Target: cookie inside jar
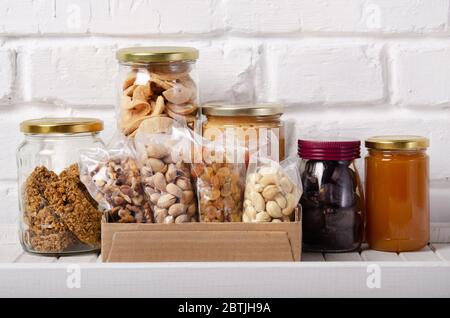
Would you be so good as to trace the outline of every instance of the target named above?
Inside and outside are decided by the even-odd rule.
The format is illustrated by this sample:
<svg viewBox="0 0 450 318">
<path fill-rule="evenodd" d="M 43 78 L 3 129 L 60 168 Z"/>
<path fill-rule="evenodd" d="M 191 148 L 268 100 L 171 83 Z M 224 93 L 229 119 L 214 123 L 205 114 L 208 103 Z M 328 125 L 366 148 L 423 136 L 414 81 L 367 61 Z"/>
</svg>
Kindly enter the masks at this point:
<svg viewBox="0 0 450 318">
<path fill-rule="evenodd" d="M 103 122 L 95 118 L 64 117 L 62 118 L 42 118 L 27 120 L 20 124 L 20 129 L 24 134 L 24 139 L 16 151 L 17 161 L 20 215 L 19 221 L 20 241 L 25 251 L 29 252 L 54 256 L 81 253 L 99 250 L 101 241 L 101 223 L 102 215 L 101 210 L 97 203 L 90 195 L 81 180 L 79 167 L 77 163 L 79 151 L 84 148 L 89 147 L 97 148 L 104 145 L 98 134 L 103 130 Z"/>
<path fill-rule="evenodd" d="M 118 117 L 118 129 L 127 136 L 135 136 L 136 131 L 144 120 L 153 117 L 168 117 L 185 123 L 193 130 L 196 119 L 199 114 L 198 85 L 195 63 L 198 57 L 198 49 L 187 47 L 135 47 L 122 49 L 117 52 L 117 58 L 120 64 L 119 102 L 117 111 Z"/>
</svg>

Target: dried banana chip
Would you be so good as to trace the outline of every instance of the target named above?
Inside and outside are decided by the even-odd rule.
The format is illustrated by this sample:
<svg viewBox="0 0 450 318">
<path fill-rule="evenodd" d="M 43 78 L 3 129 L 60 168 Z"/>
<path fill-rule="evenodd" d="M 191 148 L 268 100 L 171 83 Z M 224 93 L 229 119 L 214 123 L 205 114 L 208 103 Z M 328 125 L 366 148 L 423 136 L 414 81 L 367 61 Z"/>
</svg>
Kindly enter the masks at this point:
<svg viewBox="0 0 450 318">
<path fill-rule="evenodd" d="M 133 133 L 140 125 L 145 119 L 150 118 L 149 116 L 144 116 L 140 117 L 136 116 L 124 122 L 123 126 L 121 126 L 121 130 L 125 135 L 129 135 Z"/>
<path fill-rule="evenodd" d="M 151 76 L 150 81 L 151 82 L 155 84 L 156 86 L 160 87 L 164 90 L 167 90 L 171 88 L 176 84 L 169 81 L 162 80 L 155 76 Z"/>
<path fill-rule="evenodd" d="M 123 95 L 126 96 L 132 97 L 133 95 L 134 89 L 135 91 L 136 86 L 137 85 L 133 84 L 123 91 Z"/>
<path fill-rule="evenodd" d="M 139 100 L 135 99 L 137 100 L 132 100 L 132 101 L 129 105 L 129 106 L 128 110 L 135 114 L 141 114 L 146 115 L 150 113 L 152 109 L 151 105 L 147 102 L 142 100 Z"/>
<path fill-rule="evenodd" d="M 186 122 L 187 124 L 191 123 L 195 121 L 195 116 L 191 115 L 181 115 L 174 112 L 169 109 L 166 109 L 166 112 L 168 116 L 182 123 Z"/>
<path fill-rule="evenodd" d="M 158 96 L 155 102 L 152 103 L 153 109 L 150 115 L 152 117 L 161 115 L 164 112 L 165 108 L 164 98 L 162 96 Z"/>
<path fill-rule="evenodd" d="M 186 104 L 180 105 L 169 103 L 167 103 L 167 107 L 170 111 L 180 115 L 188 115 L 193 114 L 197 111 L 197 107 L 191 104 Z"/>
<path fill-rule="evenodd" d="M 181 84 L 177 83 L 173 88 L 168 89 L 162 93 L 165 98 L 170 102 L 174 104 L 183 104 L 188 102 L 191 98 L 193 91 L 185 86 Z"/>
<path fill-rule="evenodd" d="M 149 117 L 151 118 L 146 118 L 140 125 L 138 129 L 138 134 L 143 133 L 148 133 L 152 134 L 157 133 L 168 133 L 170 130 L 174 122 L 172 118 L 166 117 Z"/>
<path fill-rule="evenodd" d="M 136 85 L 136 87 L 133 92 L 133 99 L 146 101 L 152 94 L 149 83 L 145 84 L 147 85 Z"/>
<path fill-rule="evenodd" d="M 134 84 L 135 81 L 137 76 L 137 72 L 135 71 L 131 71 L 127 76 L 124 82 L 123 83 L 123 90 L 125 90 L 129 87 Z"/>
<path fill-rule="evenodd" d="M 126 110 L 130 109 L 132 104 L 132 100 L 130 96 L 124 95 L 125 96 L 121 96 L 121 100 L 120 104 L 122 109 L 125 110 Z"/>
<path fill-rule="evenodd" d="M 188 70 L 185 71 L 177 73 L 168 73 L 156 72 L 156 71 L 151 73 L 152 75 L 162 80 L 169 81 L 173 81 L 181 79 L 188 76 L 190 71 Z"/>
<path fill-rule="evenodd" d="M 195 82 L 191 77 L 191 76 L 188 75 L 184 77 L 179 79 L 179 83 L 180 83 L 186 87 L 194 91 L 196 90 L 197 86 Z"/>
<path fill-rule="evenodd" d="M 153 73 L 162 74 L 177 74 L 184 73 L 192 71 L 192 65 L 189 63 L 182 62 L 180 63 L 171 63 L 153 64 L 149 65 L 148 70 Z"/>
</svg>

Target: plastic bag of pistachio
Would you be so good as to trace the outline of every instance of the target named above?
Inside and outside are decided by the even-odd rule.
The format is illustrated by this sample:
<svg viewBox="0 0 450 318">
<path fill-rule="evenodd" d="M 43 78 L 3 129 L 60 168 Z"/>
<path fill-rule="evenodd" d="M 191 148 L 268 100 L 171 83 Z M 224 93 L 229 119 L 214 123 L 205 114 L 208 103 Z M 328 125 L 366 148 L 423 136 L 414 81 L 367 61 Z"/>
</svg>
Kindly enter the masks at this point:
<svg viewBox="0 0 450 318">
<path fill-rule="evenodd" d="M 191 175 L 191 158 L 190 153 L 192 142 L 192 132 L 186 125 L 167 117 L 155 117 L 146 120 L 140 127 L 137 132 L 134 140 L 145 193 L 149 199 L 152 208 L 155 223 L 175 223 L 198 222 L 198 214 L 193 182 Z"/>
</svg>

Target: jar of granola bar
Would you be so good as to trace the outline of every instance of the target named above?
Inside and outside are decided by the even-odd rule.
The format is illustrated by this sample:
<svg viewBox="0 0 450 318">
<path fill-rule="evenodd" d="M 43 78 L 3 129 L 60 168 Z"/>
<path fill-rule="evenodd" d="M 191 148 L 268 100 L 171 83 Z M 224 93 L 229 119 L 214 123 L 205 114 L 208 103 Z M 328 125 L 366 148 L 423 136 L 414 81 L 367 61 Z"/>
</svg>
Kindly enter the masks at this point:
<svg viewBox="0 0 450 318">
<path fill-rule="evenodd" d="M 198 98 L 198 81 L 195 64 L 199 54 L 197 49 L 189 47 L 132 47 L 118 50 L 116 56 L 120 64 L 119 85 L 119 99 L 117 112 L 118 128 L 126 135 L 134 136 L 141 123 L 146 119 L 157 116 L 167 116 L 184 123 L 193 128 L 198 114 L 199 103 Z"/>
<path fill-rule="evenodd" d="M 19 192 L 20 218 L 20 240 L 25 251 L 36 253 L 54 255 L 77 253 L 98 250 L 100 246 L 100 231 L 102 214 L 98 210 L 97 204 L 89 195 L 86 189 L 80 180 L 77 162 L 79 149 L 105 146 L 98 135 L 103 128 L 103 122 L 97 119 L 87 118 L 42 118 L 21 122 L 20 129 L 24 134 L 24 139 L 17 149 L 17 157 Z"/>
</svg>

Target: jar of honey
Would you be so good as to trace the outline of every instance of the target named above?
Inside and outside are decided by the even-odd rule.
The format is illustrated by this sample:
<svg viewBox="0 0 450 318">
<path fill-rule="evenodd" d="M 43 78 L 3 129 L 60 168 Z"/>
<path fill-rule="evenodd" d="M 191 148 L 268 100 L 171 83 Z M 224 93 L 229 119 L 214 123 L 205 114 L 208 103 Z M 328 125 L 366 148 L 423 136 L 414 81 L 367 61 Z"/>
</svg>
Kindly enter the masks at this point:
<svg viewBox="0 0 450 318">
<path fill-rule="evenodd" d="M 394 252 L 414 251 L 423 248 L 429 240 L 429 158 L 426 152 L 430 142 L 427 138 L 416 136 L 382 136 L 369 138 L 365 143 L 368 150 L 368 154 L 365 160 L 366 172 L 366 202 L 367 224 L 367 240 L 371 248 L 376 250 Z"/>
<path fill-rule="evenodd" d="M 208 140 L 217 140 L 220 138 L 224 145 L 224 149 L 233 145 L 240 145 L 245 148 L 245 152 L 243 156 L 246 164 L 249 160 L 249 154 L 254 153 L 262 149 L 267 152 L 268 156 L 275 161 L 283 160 L 285 156 L 285 137 L 284 128 L 281 118 L 283 111 L 283 106 L 278 104 L 240 104 L 210 103 L 203 106 L 203 113 L 206 117 L 202 126 L 202 133 L 204 138 Z"/>
</svg>

